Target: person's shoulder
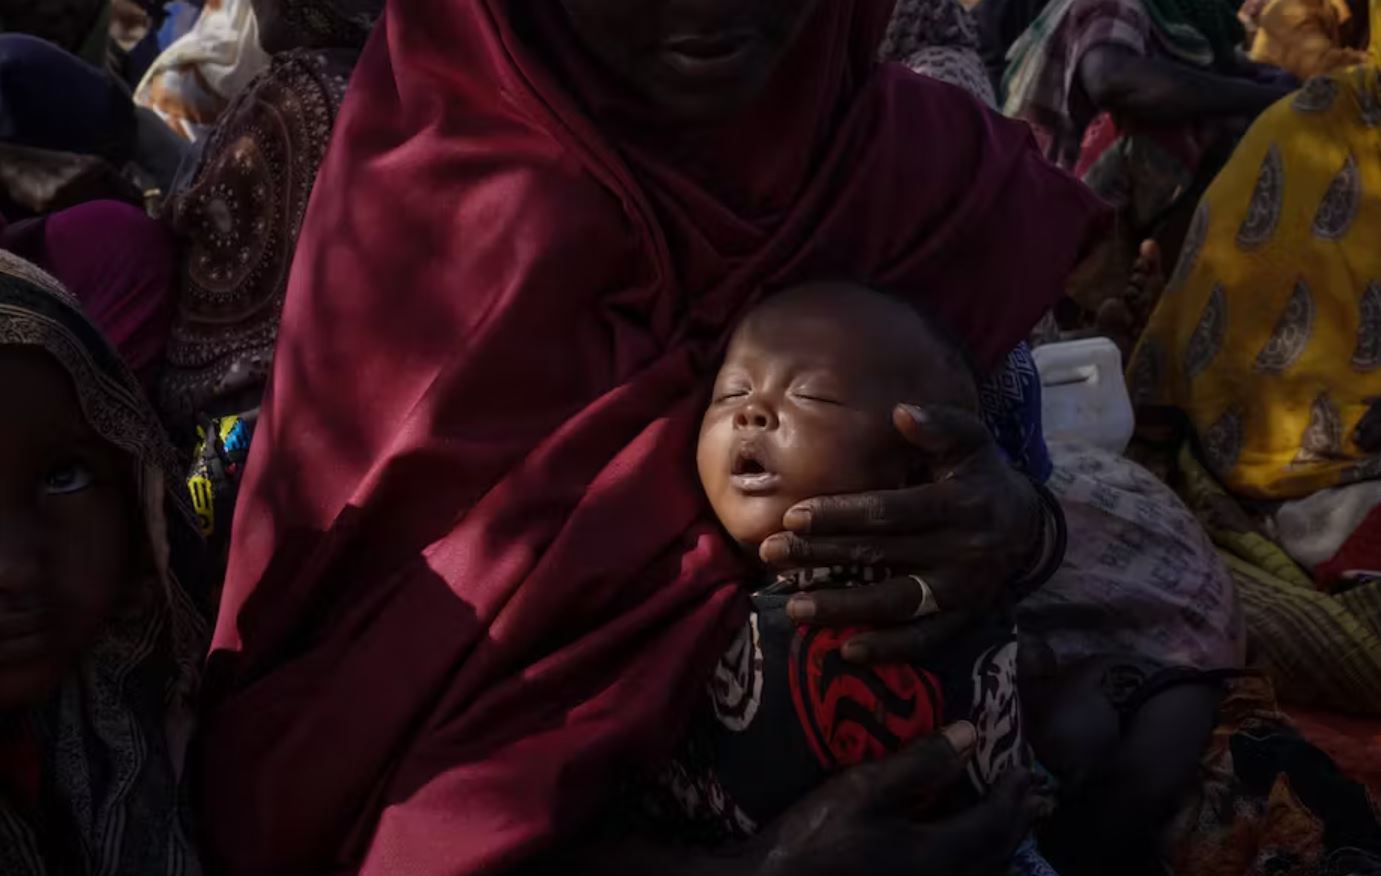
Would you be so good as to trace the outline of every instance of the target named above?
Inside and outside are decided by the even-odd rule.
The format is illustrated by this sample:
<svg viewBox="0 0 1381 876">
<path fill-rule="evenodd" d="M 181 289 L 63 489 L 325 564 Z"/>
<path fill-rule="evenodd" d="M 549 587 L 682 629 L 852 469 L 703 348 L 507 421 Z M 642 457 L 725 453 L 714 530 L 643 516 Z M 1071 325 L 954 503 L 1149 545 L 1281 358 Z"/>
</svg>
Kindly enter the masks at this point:
<svg viewBox="0 0 1381 876">
<path fill-rule="evenodd" d="M 988 109 L 977 95 L 961 87 L 915 71 L 900 63 L 884 63 L 877 66 L 871 86 L 873 90 L 895 95 L 897 99 L 924 106 L 934 106 L 938 108 L 957 108 L 962 107 Z"/>
<path fill-rule="evenodd" d="M 1030 135 L 1027 123 L 1003 116 L 977 96 L 961 87 L 918 74 L 898 65 L 889 64 L 881 67 L 870 90 L 883 107 L 882 119 L 893 127 L 893 135 L 906 142 L 910 154 L 963 163 L 993 149 L 1026 143 Z M 935 168 L 920 168 L 932 173 Z"/>
</svg>

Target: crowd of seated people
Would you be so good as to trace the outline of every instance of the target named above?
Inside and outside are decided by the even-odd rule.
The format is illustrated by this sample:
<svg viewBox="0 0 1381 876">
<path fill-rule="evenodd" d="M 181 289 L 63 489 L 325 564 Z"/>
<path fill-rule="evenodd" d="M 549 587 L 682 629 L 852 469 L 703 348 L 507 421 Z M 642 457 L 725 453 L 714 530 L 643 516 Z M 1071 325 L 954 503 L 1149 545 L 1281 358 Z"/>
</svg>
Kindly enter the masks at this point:
<svg viewBox="0 0 1381 876">
<path fill-rule="evenodd" d="M 0 873 L 28 874 L 599 873 L 1292 876 L 1381 873 L 1381 319 L 1381 36 L 1381 6 L 1326 0 L 521 0 L 64 0 L 0 10 L 0 488 Z M 1095 334 L 1123 349 L 1137 433 L 1126 453 L 1045 436 L 1035 346 Z"/>
</svg>

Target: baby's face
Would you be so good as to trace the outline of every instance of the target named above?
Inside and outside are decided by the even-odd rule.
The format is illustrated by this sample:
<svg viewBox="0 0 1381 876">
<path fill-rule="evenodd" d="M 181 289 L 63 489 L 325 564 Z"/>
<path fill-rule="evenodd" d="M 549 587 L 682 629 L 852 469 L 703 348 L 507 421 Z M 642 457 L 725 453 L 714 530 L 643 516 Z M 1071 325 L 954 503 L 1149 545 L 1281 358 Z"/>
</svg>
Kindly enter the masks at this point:
<svg viewBox="0 0 1381 876">
<path fill-rule="evenodd" d="M 884 347 L 820 307 L 802 307 L 749 318 L 732 340 L 701 429 L 697 459 L 700 478 L 715 512 L 731 536 L 754 552 L 768 536 L 783 531 L 783 514 L 803 499 L 895 488 L 906 484 L 910 462 L 903 439 L 892 424 L 892 410 L 901 401 L 926 403 L 927 399 L 903 398 L 903 385 L 917 381 L 889 378 L 898 368 Z"/>
</svg>

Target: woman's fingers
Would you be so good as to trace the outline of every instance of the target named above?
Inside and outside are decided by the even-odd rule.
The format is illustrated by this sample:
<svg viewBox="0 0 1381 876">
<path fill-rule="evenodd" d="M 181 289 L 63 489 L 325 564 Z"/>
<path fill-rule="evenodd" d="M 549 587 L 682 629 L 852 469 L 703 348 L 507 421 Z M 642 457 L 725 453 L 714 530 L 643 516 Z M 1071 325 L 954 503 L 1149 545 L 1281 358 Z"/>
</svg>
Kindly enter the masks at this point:
<svg viewBox="0 0 1381 876">
<path fill-rule="evenodd" d="M 869 624 L 894 625 L 907 619 L 918 619 L 958 606 L 957 588 L 940 577 L 918 575 L 891 579 L 877 584 L 846 589 L 818 590 L 793 596 L 787 603 L 787 614 L 795 623 L 831 627 L 844 627 Z"/>
<path fill-rule="evenodd" d="M 992 790 L 984 802 L 946 821 L 926 826 L 928 862 L 936 873 L 990 874 L 994 875 L 1006 873 L 1016 849 L 1030 833 L 1040 809 L 1040 804 L 1031 797 L 1031 775 L 1022 769 L 1010 774 Z"/>
<path fill-rule="evenodd" d="M 857 634 L 841 645 L 841 654 L 848 662 L 861 665 L 908 663 L 924 661 L 970 626 L 971 619 L 967 612 L 952 610 L 907 625 Z"/>
<path fill-rule="evenodd" d="M 932 406 L 920 407 L 903 403 L 894 409 L 894 424 L 907 440 L 922 452 L 936 470 L 952 467 L 978 453 L 993 449 L 993 438 L 982 420 L 974 414 L 961 409 L 945 406 Z"/>
<path fill-rule="evenodd" d="M 866 810 L 882 814 L 902 811 L 913 814 L 917 807 L 941 799 L 943 792 L 957 782 L 962 776 L 977 744 L 977 731 L 970 722 L 959 722 L 922 739 L 883 759 L 851 768 L 845 775 L 860 795 Z"/>
<path fill-rule="evenodd" d="M 968 525 L 981 521 L 984 509 L 977 498 L 961 484 L 951 480 L 928 485 L 896 490 L 822 497 L 801 502 L 787 511 L 782 524 L 787 531 L 812 536 L 915 533 L 942 526 Z"/>
<path fill-rule="evenodd" d="M 910 536 L 870 536 L 804 537 L 789 533 L 776 534 L 764 541 L 758 554 L 765 565 L 782 570 L 836 566 L 882 566 L 898 569 L 962 566 L 969 562 L 982 559 L 986 553 L 1000 547 L 997 533 L 948 528 Z"/>
</svg>

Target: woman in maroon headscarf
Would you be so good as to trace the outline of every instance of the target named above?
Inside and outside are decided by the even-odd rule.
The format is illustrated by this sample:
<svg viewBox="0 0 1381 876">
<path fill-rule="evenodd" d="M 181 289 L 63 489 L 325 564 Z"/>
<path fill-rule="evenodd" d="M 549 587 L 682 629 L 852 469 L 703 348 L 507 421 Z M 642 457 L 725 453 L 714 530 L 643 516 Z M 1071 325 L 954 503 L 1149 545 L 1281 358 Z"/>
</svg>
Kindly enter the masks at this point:
<svg viewBox="0 0 1381 876">
<path fill-rule="evenodd" d="M 740 562 L 708 513 L 690 462 L 702 403 L 728 328 L 764 292 L 807 278 L 845 275 L 927 301 L 991 367 L 1025 336 L 1102 226 L 1102 206 L 1037 153 L 1023 127 L 997 118 L 959 91 L 872 61 L 892 6 L 885 0 L 414 0 L 390 5 L 358 65 L 302 231 L 268 395 L 242 494 L 223 609 L 212 657 L 202 799 L 210 849 L 228 872 L 470 873 L 515 867 L 568 840 L 597 814 L 625 771 L 666 757 L 715 660 L 744 616 Z M 810 595 L 800 607 L 820 620 L 893 622 L 860 642 L 875 660 L 905 657 L 1040 563 L 1046 528 L 1035 488 L 1004 461 L 978 421 L 935 415 L 913 439 L 955 473 L 939 486 L 814 502 L 763 549 L 768 561 L 823 566 L 858 553 L 930 577 L 950 614 L 916 625 L 916 585 L 892 581 L 862 593 Z M 832 850 L 776 848 L 780 860 L 827 864 L 868 832 L 871 797 L 837 819 Z M 897 821 L 898 867 L 925 857 L 929 835 Z M 837 787 L 806 803 L 805 821 L 843 806 Z M 892 810 L 917 803 L 907 781 Z"/>
</svg>

